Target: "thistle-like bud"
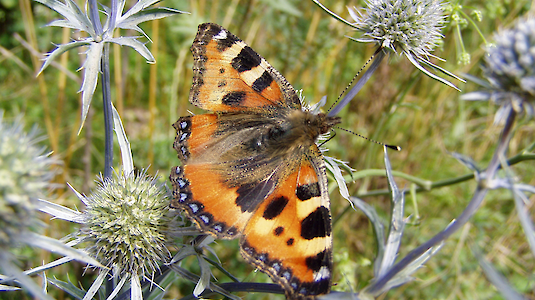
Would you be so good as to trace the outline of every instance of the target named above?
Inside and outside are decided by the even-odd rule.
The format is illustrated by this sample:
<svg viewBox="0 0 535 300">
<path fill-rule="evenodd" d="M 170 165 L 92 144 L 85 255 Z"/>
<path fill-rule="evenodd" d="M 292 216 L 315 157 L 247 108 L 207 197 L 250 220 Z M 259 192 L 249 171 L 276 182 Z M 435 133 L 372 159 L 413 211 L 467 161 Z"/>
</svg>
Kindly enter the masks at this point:
<svg viewBox="0 0 535 300">
<path fill-rule="evenodd" d="M 39 222 L 35 215 L 35 211 L 38 197 L 44 196 L 45 191 L 50 185 L 50 181 L 55 173 L 50 167 L 57 162 L 45 152 L 45 148 L 37 145 L 38 140 L 36 127 L 27 134 L 23 129 L 21 118 L 17 118 L 12 124 L 5 123 L 0 111 L 0 248 L 10 247 L 17 243 L 21 233 L 38 227 Z"/>
<path fill-rule="evenodd" d="M 492 99 L 501 104 L 511 101 L 512 106 L 515 111 L 521 113 L 526 113 L 530 116 L 534 114 L 533 102 L 535 95 L 535 19 L 520 19 L 513 29 L 504 30 L 494 35 L 495 45 L 487 48 L 487 54 L 483 68 L 485 76 L 496 91 L 493 95 Z"/>
<path fill-rule="evenodd" d="M 362 14 L 360 11 L 349 9 L 350 14 L 355 21 L 354 26 L 359 30 L 364 32 L 364 37 L 357 40 L 363 42 L 373 42 L 378 44 L 379 46 L 397 53 L 398 49 L 402 52 L 407 54 L 411 54 L 417 57 L 426 58 L 437 45 L 437 42 L 444 36 L 440 33 L 444 23 L 444 5 L 439 0 L 366 0 L 367 6 Z"/>
<path fill-rule="evenodd" d="M 82 200 L 86 205 L 84 226 L 80 232 L 81 239 L 89 245 L 86 250 L 103 264 L 120 272 L 121 276 L 126 275 L 143 275 L 147 272 L 152 273 L 158 269 L 158 263 L 166 261 L 170 255 L 166 247 L 174 215 L 168 209 L 169 199 L 164 185 L 156 183 L 156 178 L 148 176 L 144 171 L 136 175 L 117 174 L 112 178 L 104 179 L 100 178 L 97 188 L 88 196 Z"/>
</svg>

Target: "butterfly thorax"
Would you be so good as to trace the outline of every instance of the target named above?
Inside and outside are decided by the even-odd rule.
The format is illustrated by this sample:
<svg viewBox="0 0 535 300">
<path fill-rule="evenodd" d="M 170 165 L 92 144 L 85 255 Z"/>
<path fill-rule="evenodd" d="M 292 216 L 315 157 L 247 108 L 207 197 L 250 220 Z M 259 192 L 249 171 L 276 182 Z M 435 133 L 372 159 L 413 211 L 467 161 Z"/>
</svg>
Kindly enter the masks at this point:
<svg viewBox="0 0 535 300">
<path fill-rule="evenodd" d="M 284 109 L 274 113 L 266 111 L 262 114 L 254 111 L 235 113 L 217 113 L 219 129 L 212 136 L 213 143 L 203 148 L 196 160 L 187 163 L 202 163 L 208 161 L 220 161 L 214 169 L 220 172 L 230 186 L 235 186 L 262 181 L 267 173 L 275 171 L 280 167 L 280 161 L 285 162 L 286 173 L 295 171 L 304 155 L 308 153 L 317 140 L 319 136 L 328 132 L 332 126 L 340 123 L 340 117 L 329 117 L 324 114 L 314 114 L 306 110 L 294 109 Z M 283 178 L 286 174 L 278 174 Z"/>
<path fill-rule="evenodd" d="M 316 142 L 319 136 L 328 132 L 330 128 L 341 122 L 339 117 L 329 117 L 322 113 L 318 114 L 314 114 L 305 110 L 291 110 L 277 130 L 280 130 L 279 134 L 274 136 L 272 141 L 271 141 L 273 148 L 280 148 L 290 152 L 295 152 L 295 149 L 303 147 L 307 148 Z"/>
</svg>

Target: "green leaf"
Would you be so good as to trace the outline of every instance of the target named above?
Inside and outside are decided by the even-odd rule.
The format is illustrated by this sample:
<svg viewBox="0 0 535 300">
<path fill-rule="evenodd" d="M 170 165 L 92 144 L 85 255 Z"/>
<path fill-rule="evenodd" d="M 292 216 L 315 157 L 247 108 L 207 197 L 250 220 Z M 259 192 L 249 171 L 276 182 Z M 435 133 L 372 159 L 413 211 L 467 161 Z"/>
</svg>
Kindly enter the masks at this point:
<svg viewBox="0 0 535 300">
<path fill-rule="evenodd" d="M 58 240 L 31 232 L 27 232 L 20 234 L 20 239 L 29 245 L 37 247 L 52 252 L 57 253 L 76 260 L 99 267 L 105 267 L 98 262 L 98 261 L 91 257 L 86 253 L 80 250 L 71 247 L 65 244 Z"/>
<path fill-rule="evenodd" d="M 119 18 L 118 17 L 118 21 L 119 19 L 123 20 L 143 10 L 148 7 L 149 7 L 156 3 L 162 1 L 160 0 L 140 0 L 134 5 L 123 15 Z M 121 5 L 124 7 L 124 4 Z"/>
<path fill-rule="evenodd" d="M 60 219 L 75 223 L 82 224 L 84 220 L 83 219 L 83 213 L 79 212 L 58 204 L 42 199 L 38 199 L 37 205 L 38 205 L 37 209 L 54 217 Z"/>
<path fill-rule="evenodd" d="M 148 63 L 155 63 L 155 60 L 152 54 L 149 50 L 145 45 L 145 44 L 136 39 L 139 37 L 119 37 L 117 38 L 111 38 L 107 41 L 114 43 L 124 46 L 126 46 L 131 47 L 146 59 Z"/>
<path fill-rule="evenodd" d="M 34 0 L 46 6 L 55 11 L 61 15 L 66 19 L 61 22 L 53 21 L 49 26 L 60 26 L 77 29 L 89 33 L 92 37 L 96 36 L 95 32 L 91 23 L 88 17 L 73 0 L 65 0 L 65 4 L 59 1 L 55 0 Z"/>
<path fill-rule="evenodd" d="M 345 180 L 341 172 L 341 170 L 338 164 L 334 159 L 330 157 L 324 156 L 324 160 L 327 162 L 325 165 L 328 170 L 332 173 L 338 185 L 340 193 L 345 199 L 349 199 L 349 194 Z"/>
<path fill-rule="evenodd" d="M 204 260 L 201 256 L 197 256 L 201 272 L 201 274 L 200 278 L 195 287 L 193 293 L 194 296 L 197 297 L 210 285 L 211 272 L 209 263 Z"/>
<path fill-rule="evenodd" d="M 455 89 L 460 92 L 461 90 L 454 85 L 448 81 L 430 72 L 422 66 L 420 64 L 417 59 L 414 58 L 412 54 L 405 52 L 404 53 L 405 55 L 412 64 L 418 69 L 426 75 L 442 83 Z M 427 62 L 426 63 L 424 59 L 419 61 L 424 62 L 428 65 L 432 65 L 433 64 Z M 439 68 L 438 67 L 438 66 L 433 65 L 435 67 Z M 465 80 L 460 79 L 463 81 Z"/>
<path fill-rule="evenodd" d="M 397 257 L 405 224 L 403 217 L 404 211 L 404 204 L 405 202 L 404 193 L 400 192 L 396 184 L 392 174 L 392 170 L 387 151 L 387 147 L 384 147 L 384 152 L 385 158 L 384 158 L 387 177 L 391 194 L 391 203 L 392 208 L 391 215 L 391 219 L 388 237 L 384 250 L 384 255 L 381 261 L 381 266 L 376 277 L 382 277 L 393 265 Z"/>
<path fill-rule="evenodd" d="M 374 264 L 374 273 L 376 276 L 379 272 L 379 269 L 381 265 L 381 260 L 384 255 L 385 239 L 385 233 L 384 226 L 374 207 L 373 207 L 364 201 L 356 197 L 351 196 L 350 200 L 354 206 L 361 210 L 371 222 L 373 227 L 374 233 L 376 239 L 377 247 L 376 258 Z"/>
<path fill-rule="evenodd" d="M 522 300 L 526 299 L 513 288 L 508 281 L 506 277 L 501 274 L 485 259 L 483 254 L 477 246 L 472 247 L 472 251 L 477 259 L 479 264 L 488 280 L 495 286 L 505 299 L 514 300 Z"/>
<path fill-rule="evenodd" d="M 84 297 L 85 291 L 79 288 L 70 282 L 71 281 L 67 282 L 56 279 L 47 278 L 48 282 L 57 287 L 61 290 L 67 293 L 73 297 L 80 300 Z"/>
<path fill-rule="evenodd" d="M 130 298 L 134 300 L 143 300 L 143 298 L 140 280 L 139 281 L 139 276 L 133 275 L 132 274 L 131 283 L 131 296 Z"/>
<path fill-rule="evenodd" d="M 108 274 L 108 270 L 105 270 L 101 269 L 98 276 L 97 277 L 85 295 L 84 294 L 83 300 L 89 300 L 93 299 L 93 296 L 97 293 L 99 289 L 102 285 L 104 281 Z"/>
<path fill-rule="evenodd" d="M 91 41 L 85 40 L 81 41 L 75 41 L 65 44 L 63 44 L 59 45 L 55 50 L 45 55 L 47 55 L 42 66 L 37 75 L 42 74 L 40 73 L 44 71 L 44 69 L 48 67 L 53 60 L 65 52 L 78 47 L 85 46 L 89 45 Z"/>
<path fill-rule="evenodd" d="M 134 168 L 131 147 L 126 134 L 119 114 L 113 105 L 113 111 L 114 127 L 117 137 L 122 159 L 123 171 L 125 176 L 134 176 Z"/>
<path fill-rule="evenodd" d="M 0 269 L 8 275 L 12 277 L 17 280 L 18 284 L 22 286 L 25 290 L 37 298 L 45 300 L 53 300 L 53 298 L 45 293 L 34 281 L 32 281 L 30 277 L 21 272 L 21 270 L 14 264 L 13 264 L 8 256 L 0 252 Z"/>
<path fill-rule="evenodd" d="M 44 265 L 37 267 L 24 271 L 25 274 L 29 276 L 37 274 L 53 268 L 64 264 L 72 261 L 74 259 L 67 257 L 63 257 L 61 258 L 53 261 Z"/>
<path fill-rule="evenodd" d="M 87 52 L 86 53 L 86 60 L 83 65 L 84 73 L 83 79 L 83 83 L 80 91 L 82 92 L 82 116 L 78 134 L 83 127 L 88 113 L 91 102 L 93 96 L 97 85 L 99 72 L 100 70 L 100 65 L 103 49 L 105 43 L 91 43 Z"/>
<path fill-rule="evenodd" d="M 116 25 L 117 28 L 127 29 L 131 29 L 139 32 L 146 36 L 147 36 L 142 29 L 137 26 L 139 24 L 144 22 L 153 20 L 160 19 L 178 14 L 186 13 L 188 12 L 184 12 L 165 7 L 160 7 L 142 11 L 132 15 L 128 15 L 126 18 L 123 16 L 118 19 Z"/>
<path fill-rule="evenodd" d="M 17 287 L 16 287 L 5 285 L 0 284 L 0 291 L 12 291 L 21 290 L 21 288 Z"/>
</svg>

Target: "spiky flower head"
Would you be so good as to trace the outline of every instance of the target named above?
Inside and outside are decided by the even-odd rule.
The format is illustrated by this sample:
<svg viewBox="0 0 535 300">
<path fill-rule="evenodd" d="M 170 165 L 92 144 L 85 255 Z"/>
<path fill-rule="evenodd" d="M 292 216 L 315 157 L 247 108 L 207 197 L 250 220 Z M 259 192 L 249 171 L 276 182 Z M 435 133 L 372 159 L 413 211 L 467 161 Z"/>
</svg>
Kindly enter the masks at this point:
<svg viewBox="0 0 535 300">
<path fill-rule="evenodd" d="M 88 196 L 83 199 L 86 205 L 84 226 L 80 232 L 81 239 L 88 244 L 87 251 L 105 265 L 118 271 L 123 275 L 143 275 L 147 272 L 153 274 L 158 267 L 158 263 L 166 261 L 170 255 L 166 246 L 173 218 L 168 208 L 168 195 L 164 186 L 157 183 L 157 179 L 141 172 L 136 175 L 115 174 L 115 176 L 107 179 L 99 178 L 97 188 Z"/>
<path fill-rule="evenodd" d="M 11 125 L 3 121 L 3 112 L 0 112 L 0 249 L 14 245 L 22 232 L 35 228 L 40 223 L 35 217 L 35 210 L 38 198 L 43 196 L 55 173 L 51 167 L 57 161 L 45 152 L 45 148 L 37 145 L 37 131 L 35 127 L 28 133 L 23 130 L 22 117 L 17 118 Z"/>
<path fill-rule="evenodd" d="M 529 116 L 533 116 L 534 112 L 535 86 L 535 19 L 530 18 L 526 19 L 520 19 L 512 29 L 506 29 L 494 34 L 495 45 L 487 47 L 487 53 L 483 67 L 484 75 L 490 84 L 490 89 L 487 94 L 488 98 L 505 108 L 509 106 L 519 113 L 525 113 Z"/>
<path fill-rule="evenodd" d="M 443 36 L 440 31 L 443 27 L 444 21 L 444 4 L 437 0 L 366 0 L 367 6 L 362 13 L 356 9 L 348 9 L 355 22 L 353 26 L 364 33 L 364 37 L 356 40 L 363 42 L 372 42 L 376 43 L 381 47 L 397 53 L 398 49 L 402 52 L 407 54 L 411 54 L 417 57 L 427 57 L 430 53 L 437 45 L 437 43 Z"/>
</svg>

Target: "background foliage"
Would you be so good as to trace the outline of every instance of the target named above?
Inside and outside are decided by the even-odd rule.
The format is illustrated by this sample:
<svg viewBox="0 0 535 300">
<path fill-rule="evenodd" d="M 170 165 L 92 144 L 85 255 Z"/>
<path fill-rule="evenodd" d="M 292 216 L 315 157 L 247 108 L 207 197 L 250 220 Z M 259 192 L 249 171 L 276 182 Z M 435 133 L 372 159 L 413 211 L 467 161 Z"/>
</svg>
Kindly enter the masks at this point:
<svg viewBox="0 0 535 300">
<path fill-rule="evenodd" d="M 192 75 L 192 58 L 189 49 L 199 23 L 212 22 L 220 24 L 239 36 L 283 74 L 296 89 L 302 89 L 307 100 L 317 101 L 326 94 L 328 106 L 334 101 L 376 48 L 349 40 L 346 36 L 359 37 L 357 33 L 327 15 L 310 1 L 219 0 L 209 1 L 184 1 L 166 0 L 163 5 L 191 13 L 140 25 L 153 40 L 147 45 L 158 62 L 152 66 L 130 49 L 112 46 L 113 98 L 130 140 L 135 164 L 141 168 L 150 165 L 149 174 L 158 174 L 166 181 L 170 168 L 178 163 L 173 147 L 174 131 L 170 125 L 189 111 L 201 112 L 187 101 Z M 40 4 L 28 1 L 0 0 L 0 110 L 4 110 L 4 119 L 11 119 L 23 112 L 27 124 L 38 123 L 50 149 L 63 160 L 62 171 L 55 180 L 60 185 L 50 195 L 48 199 L 73 208 L 79 201 L 65 186 L 67 181 L 84 193 L 95 187 L 94 178 L 103 168 L 103 129 L 101 95 L 97 92 L 82 134 L 77 135 L 80 121 L 80 74 L 73 71 L 79 68 L 83 57 L 71 51 L 62 56 L 54 66 L 36 78 L 41 62 L 38 55 L 55 49 L 53 43 L 67 43 L 73 33 L 67 29 L 43 27 L 59 15 Z M 423 75 L 406 60 L 391 56 L 387 64 L 383 64 L 348 107 L 341 112 L 342 127 L 383 142 L 402 146 L 403 151 L 389 154 L 393 169 L 429 181 L 444 180 L 471 173 L 448 153 L 462 153 L 485 165 L 490 159 L 501 128 L 493 125 L 494 105 L 486 102 L 464 102 L 459 100 L 460 93 Z M 499 299 L 496 289 L 486 280 L 468 245 L 479 244 L 486 256 L 518 291 L 535 300 L 533 271 L 535 263 L 517 220 L 511 193 L 493 190 L 469 224 L 447 241 L 439 253 L 415 274 L 418 280 L 388 293 L 385 297 L 395 299 Z M 452 3 L 443 45 L 435 54 L 447 60 L 437 64 L 458 75 L 464 73 L 480 76 L 484 42 L 475 27 L 467 21 L 459 11 L 471 17 L 483 16 L 476 25 L 488 41 L 497 29 L 510 26 L 515 19 L 530 12 L 531 1 L 462 1 Z M 331 195 L 333 216 L 335 220 L 335 290 L 349 290 L 347 283 L 357 290 L 371 280 L 375 245 L 372 228 L 361 212 L 348 210 L 349 203 L 335 191 Z M 470 198 L 476 182 L 467 181 L 407 197 L 406 215 L 412 217 L 403 237 L 402 256 L 447 226 L 462 210 Z M 349 162 L 358 171 L 383 168 L 382 147 L 350 134 L 340 132 L 328 143 L 329 155 Z M 387 188 L 386 178 L 356 173 L 363 176 L 348 184 L 351 195 L 362 197 L 387 219 L 390 211 L 388 195 L 368 196 L 368 191 Z M 225 267 L 242 280 L 270 282 L 264 274 L 256 273 L 239 257 L 237 241 L 220 241 L 214 247 Z M 535 127 L 533 122 L 524 120 L 517 123 L 509 154 L 515 154 L 533 142 Z M 91 271 L 80 277 L 83 265 L 69 264 L 56 269 L 47 275 L 82 283 L 87 288 L 91 281 Z M 18 254 L 25 269 L 53 259 L 49 253 L 24 248 Z M 324 5 L 350 21 L 346 6 L 364 6 L 360 1 L 321 1 Z M 513 168 L 523 183 L 535 184 L 533 163 L 528 161 Z M 60 238 L 73 231 L 62 223 L 48 221 L 47 235 Z M 169 296 L 190 295 L 194 284 L 178 280 Z M 465 92 L 477 89 L 476 85 L 453 82 Z M 411 188 L 411 183 L 396 177 L 399 187 Z M 185 262 L 195 271 L 194 259 Z M 115 165 L 119 164 L 118 146 L 116 148 Z M 248 295 L 248 299 L 258 299 L 259 295 Z"/>
</svg>

